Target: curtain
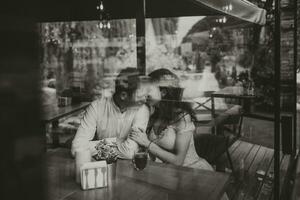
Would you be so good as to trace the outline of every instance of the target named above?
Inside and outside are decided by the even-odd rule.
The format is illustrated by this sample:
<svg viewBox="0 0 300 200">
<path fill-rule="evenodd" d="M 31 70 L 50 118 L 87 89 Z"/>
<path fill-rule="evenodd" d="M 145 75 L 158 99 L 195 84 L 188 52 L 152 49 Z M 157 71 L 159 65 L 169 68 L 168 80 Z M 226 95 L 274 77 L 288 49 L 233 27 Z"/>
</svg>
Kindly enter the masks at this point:
<svg viewBox="0 0 300 200">
<path fill-rule="evenodd" d="M 214 10 L 216 10 L 223 13 L 248 22 L 255 23 L 260 25 L 264 25 L 266 21 L 266 10 L 263 9 L 245 0 L 193 0 L 194 2 L 208 7 Z M 231 5 L 230 8 L 232 9 L 229 9 L 229 5 Z M 227 10 L 226 8 L 227 5 Z"/>
</svg>

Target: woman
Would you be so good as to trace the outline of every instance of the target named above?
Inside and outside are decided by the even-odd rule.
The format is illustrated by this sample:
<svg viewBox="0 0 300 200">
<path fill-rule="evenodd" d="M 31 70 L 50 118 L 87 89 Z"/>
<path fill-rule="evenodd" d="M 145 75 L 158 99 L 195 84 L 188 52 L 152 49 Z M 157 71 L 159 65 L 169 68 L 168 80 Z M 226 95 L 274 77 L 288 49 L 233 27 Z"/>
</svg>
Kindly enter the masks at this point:
<svg viewBox="0 0 300 200">
<path fill-rule="evenodd" d="M 192 109 L 189 104 L 180 101 L 182 93 L 179 87 L 179 78 L 169 70 L 165 69 L 158 69 L 149 74 L 150 77 L 153 83 L 153 87 L 149 94 L 148 103 L 151 115 L 147 131 L 136 128 L 129 134 L 130 138 L 135 141 L 141 146 L 148 149 L 150 155 L 154 155 L 155 157 L 163 162 L 195 168 L 209 170 L 213 170 L 209 163 L 204 159 L 198 156 L 195 149 L 193 135 L 195 128 L 192 121 L 193 117 L 194 117 Z M 222 200 L 227 200 L 228 198 L 226 194 L 222 196 Z M 155 86 L 160 88 L 160 93 L 155 90 Z M 157 103 L 157 98 L 161 98 L 161 102 Z"/>
<path fill-rule="evenodd" d="M 192 120 L 194 116 L 191 108 L 189 104 L 184 102 L 181 102 L 182 88 L 179 88 L 179 78 L 169 70 L 165 69 L 158 69 L 149 74 L 154 86 L 161 88 L 160 89 L 161 101 L 150 106 L 151 117 L 150 117 L 148 129 L 145 131 L 135 128 L 129 136 L 132 140 L 136 141 L 139 145 L 149 150 L 150 154 L 155 156 L 157 160 L 161 160 L 162 162 L 202 169 L 213 170 L 213 168 L 208 164 L 206 160 L 199 157 L 195 151 L 193 135 L 195 128 Z M 156 94 L 152 87 L 152 92 Z"/>
</svg>

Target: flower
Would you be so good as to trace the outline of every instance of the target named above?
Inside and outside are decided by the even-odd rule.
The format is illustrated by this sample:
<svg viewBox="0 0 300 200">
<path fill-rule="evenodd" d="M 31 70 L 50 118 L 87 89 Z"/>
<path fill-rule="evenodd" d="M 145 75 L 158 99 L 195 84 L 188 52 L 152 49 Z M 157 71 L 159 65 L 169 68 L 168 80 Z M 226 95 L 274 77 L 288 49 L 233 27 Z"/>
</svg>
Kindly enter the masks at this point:
<svg viewBox="0 0 300 200">
<path fill-rule="evenodd" d="M 117 149 L 109 144 L 104 140 L 100 140 L 100 142 L 96 145 L 95 149 L 96 147 L 97 154 L 94 155 L 93 158 L 98 161 L 101 160 L 106 160 L 107 164 L 112 164 L 110 163 L 116 162 L 118 155 Z"/>
</svg>

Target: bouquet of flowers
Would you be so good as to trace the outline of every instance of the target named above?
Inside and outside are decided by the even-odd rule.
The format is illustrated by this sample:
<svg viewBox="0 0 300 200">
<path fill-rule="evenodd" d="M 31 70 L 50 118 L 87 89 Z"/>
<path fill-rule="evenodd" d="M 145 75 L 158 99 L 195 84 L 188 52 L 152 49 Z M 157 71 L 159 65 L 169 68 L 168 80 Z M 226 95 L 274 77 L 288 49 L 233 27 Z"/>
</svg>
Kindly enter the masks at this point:
<svg viewBox="0 0 300 200">
<path fill-rule="evenodd" d="M 110 163 L 116 162 L 118 154 L 117 150 L 115 146 L 108 143 L 104 140 L 100 140 L 100 142 L 96 145 L 95 149 L 96 147 L 97 154 L 94 155 L 93 158 L 98 161 L 101 160 L 106 160 L 107 164 L 112 164 Z"/>
</svg>

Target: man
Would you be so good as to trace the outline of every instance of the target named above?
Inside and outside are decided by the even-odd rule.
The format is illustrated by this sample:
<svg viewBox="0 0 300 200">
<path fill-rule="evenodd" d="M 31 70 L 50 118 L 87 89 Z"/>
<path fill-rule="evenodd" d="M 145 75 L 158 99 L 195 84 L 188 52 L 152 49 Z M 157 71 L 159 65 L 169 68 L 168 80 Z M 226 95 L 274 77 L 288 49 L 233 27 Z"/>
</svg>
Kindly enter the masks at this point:
<svg viewBox="0 0 300 200">
<path fill-rule="evenodd" d="M 91 103 L 91 104 L 87 109 L 81 121 L 81 125 L 78 129 L 72 144 L 72 154 L 75 155 L 75 152 L 81 149 L 89 148 L 92 152 L 95 151 L 95 142 L 92 142 L 93 139 L 99 140 L 101 139 L 115 137 L 117 138 L 117 146 L 120 153 L 119 157 L 124 158 L 131 159 L 138 148 L 137 143 L 127 137 L 133 128 L 138 128 L 146 130 L 149 117 L 149 112 L 148 108 L 135 98 L 139 83 L 138 73 L 135 68 L 126 68 L 120 72 L 115 81 L 115 94 L 111 97 L 104 97 Z"/>
</svg>

